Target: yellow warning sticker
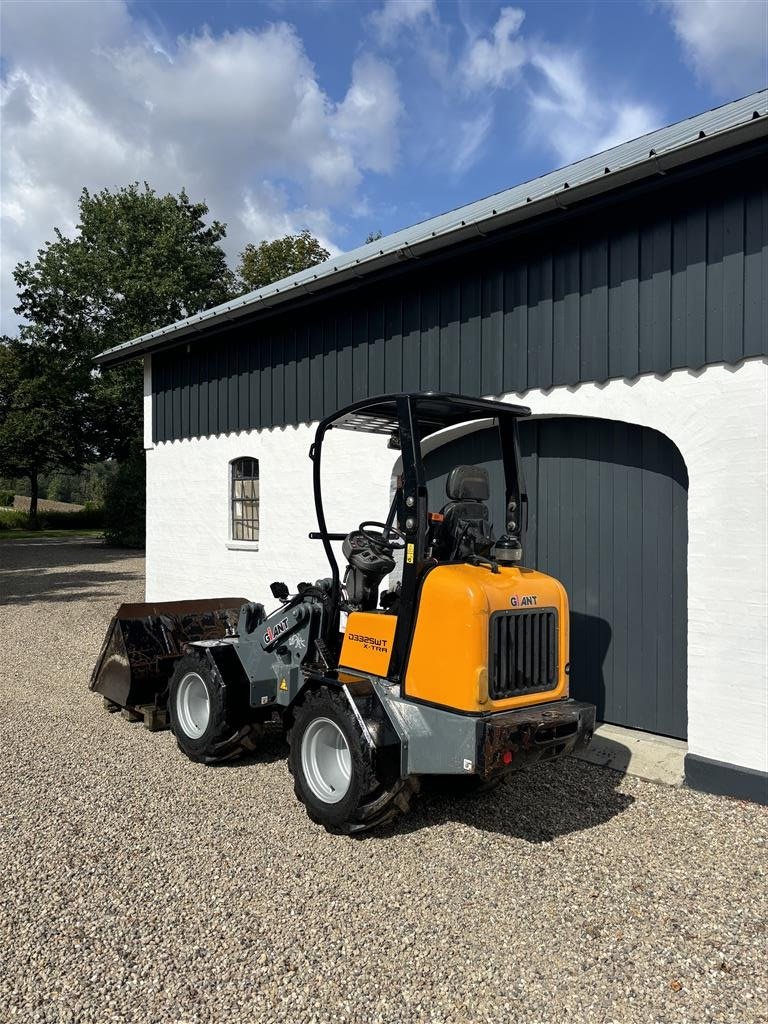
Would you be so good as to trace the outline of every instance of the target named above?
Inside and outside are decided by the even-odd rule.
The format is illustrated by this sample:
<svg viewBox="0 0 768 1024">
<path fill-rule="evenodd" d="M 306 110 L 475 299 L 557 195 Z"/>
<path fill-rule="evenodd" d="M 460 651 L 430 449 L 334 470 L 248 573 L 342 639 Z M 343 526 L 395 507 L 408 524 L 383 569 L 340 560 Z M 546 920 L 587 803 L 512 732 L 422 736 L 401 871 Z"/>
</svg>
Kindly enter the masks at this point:
<svg viewBox="0 0 768 1024">
<path fill-rule="evenodd" d="M 283 678 L 280 682 L 279 690 L 283 691 L 287 691 L 288 687 L 287 682 L 285 678 Z"/>
<path fill-rule="evenodd" d="M 412 543 L 407 544 L 406 556 L 406 560 L 408 564 L 413 564 L 414 560 L 414 544 Z"/>
</svg>

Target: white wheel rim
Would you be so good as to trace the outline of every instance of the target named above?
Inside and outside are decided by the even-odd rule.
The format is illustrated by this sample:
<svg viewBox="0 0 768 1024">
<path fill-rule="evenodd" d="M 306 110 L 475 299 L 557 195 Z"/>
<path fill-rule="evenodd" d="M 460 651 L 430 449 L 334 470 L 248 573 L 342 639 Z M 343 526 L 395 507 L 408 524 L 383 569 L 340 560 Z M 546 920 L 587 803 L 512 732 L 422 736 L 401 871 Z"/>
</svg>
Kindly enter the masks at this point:
<svg viewBox="0 0 768 1024">
<path fill-rule="evenodd" d="M 177 690 L 176 701 L 177 719 L 184 733 L 191 739 L 198 739 L 204 734 L 208 726 L 210 718 L 210 704 L 208 690 L 201 676 L 196 672 L 189 672 L 182 679 Z"/>
<path fill-rule="evenodd" d="M 312 720 L 302 736 L 301 757 L 304 777 L 314 796 L 325 803 L 334 804 L 342 800 L 349 790 L 352 770 L 350 748 L 342 730 L 333 720 L 324 717 Z"/>
</svg>

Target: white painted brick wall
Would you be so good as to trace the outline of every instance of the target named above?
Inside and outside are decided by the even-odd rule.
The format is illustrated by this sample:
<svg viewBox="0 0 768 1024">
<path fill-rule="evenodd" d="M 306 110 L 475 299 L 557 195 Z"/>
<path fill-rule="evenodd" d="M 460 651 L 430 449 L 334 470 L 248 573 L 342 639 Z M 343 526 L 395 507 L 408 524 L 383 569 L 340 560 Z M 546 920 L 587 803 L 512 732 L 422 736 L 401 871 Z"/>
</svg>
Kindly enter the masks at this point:
<svg viewBox="0 0 768 1024">
<path fill-rule="evenodd" d="M 534 414 L 590 416 L 621 420 L 654 428 L 672 438 L 684 457 L 689 472 L 688 639 L 689 748 L 692 753 L 752 768 L 768 770 L 768 367 L 765 360 L 753 358 L 735 367 L 713 366 L 700 371 L 677 370 L 663 378 L 653 376 L 497 397 L 529 404 Z M 155 445 L 147 451 L 147 598 L 153 600 L 240 595 L 269 601 L 268 583 L 282 578 L 290 585 L 329 573 L 320 543 L 307 540 L 307 533 L 316 528 L 308 451 L 315 427 L 303 426 Z M 326 514 L 330 530 L 348 530 L 364 518 L 384 518 L 388 507 L 393 455 L 381 437 L 332 431 L 324 451 Z M 228 550 L 229 517 L 228 461 L 242 455 L 260 458 L 261 532 L 258 550 Z"/>
<path fill-rule="evenodd" d="M 329 575 L 330 570 L 321 542 L 309 540 L 307 534 L 317 529 L 312 486 L 312 464 L 308 456 L 315 429 L 306 425 L 155 445 L 147 454 L 147 599 L 152 600 L 188 599 L 209 596 L 239 596 L 271 602 L 269 583 L 283 579 L 288 585 Z M 364 519 L 385 519 L 390 499 L 390 471 L 395 453 L 387 450 L 385 437 L 337 430 L 329 432 L 323 450 L 323 483 L 328 527 L 331 532 L 347 531 Z M 258 458 L 260 478 L 260 536 L 257 544 L 230 546 L 229 461 L 242 456 Z"/>
</svg>

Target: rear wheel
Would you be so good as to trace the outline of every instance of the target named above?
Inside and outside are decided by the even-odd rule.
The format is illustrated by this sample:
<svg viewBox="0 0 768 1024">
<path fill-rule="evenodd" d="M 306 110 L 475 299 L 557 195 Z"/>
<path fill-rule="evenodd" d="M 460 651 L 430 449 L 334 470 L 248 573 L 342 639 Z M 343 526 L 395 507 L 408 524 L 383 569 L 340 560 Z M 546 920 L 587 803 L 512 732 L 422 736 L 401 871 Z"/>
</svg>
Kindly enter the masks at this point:
<svg viewBox="0 0 768 1024">
<path fill-rule="evenodd" d="M 374 754 L 344 695 L 323 687 L 308 693 L 296 710 L 288 736 L 289 749 L 288 766 L 293 777 L 296 797 L 304 804 L 310 818 L 331 832 L 349 834 L 369 830 L 390 821 L 409 810 L 411 798 L 417 787 L 416 778 L 384 780 L 377 775 Z"/>
<path fill-rule="evenodd" d="M 303 777 L 315 798 L 329 804 L 339 803 L 347 795 L 352 781 L 352 757 L 349 744 L 341 727 L 331 719 L 323 717 L 313 719 L 303 733 L 301 751 L 301 762 Z"/>
<path fill-rule="evenodd" d="M 210 764 L 231 760 L 254 750 L 263 730 L 261 725 L 251 721 L 247 695 L 226 686 L 217 668 L 207 660 L 197 655 L 186 655 L 177 662 L 170 683 L 168 704 L 171 727 L 180 749 L 193 761 Z"/>
</svg>

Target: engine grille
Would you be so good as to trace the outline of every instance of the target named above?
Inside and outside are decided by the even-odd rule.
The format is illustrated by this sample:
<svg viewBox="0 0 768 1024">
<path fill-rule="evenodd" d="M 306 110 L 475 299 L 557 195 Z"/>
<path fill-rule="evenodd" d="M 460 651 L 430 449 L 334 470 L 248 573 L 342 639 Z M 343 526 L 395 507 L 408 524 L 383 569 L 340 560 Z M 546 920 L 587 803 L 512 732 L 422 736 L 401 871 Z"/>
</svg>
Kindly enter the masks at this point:
<svg viewBox="0 0 768 1024">
<path fill-rule="evenodd" d="M 554 608 L 519 611 L 503 611 L 492 613 L 490 621 L 489 654 L 489 696 L 492 701 L 556 688 L 558 676 L 558 653 L 557 612 Z"/>
</svg>

